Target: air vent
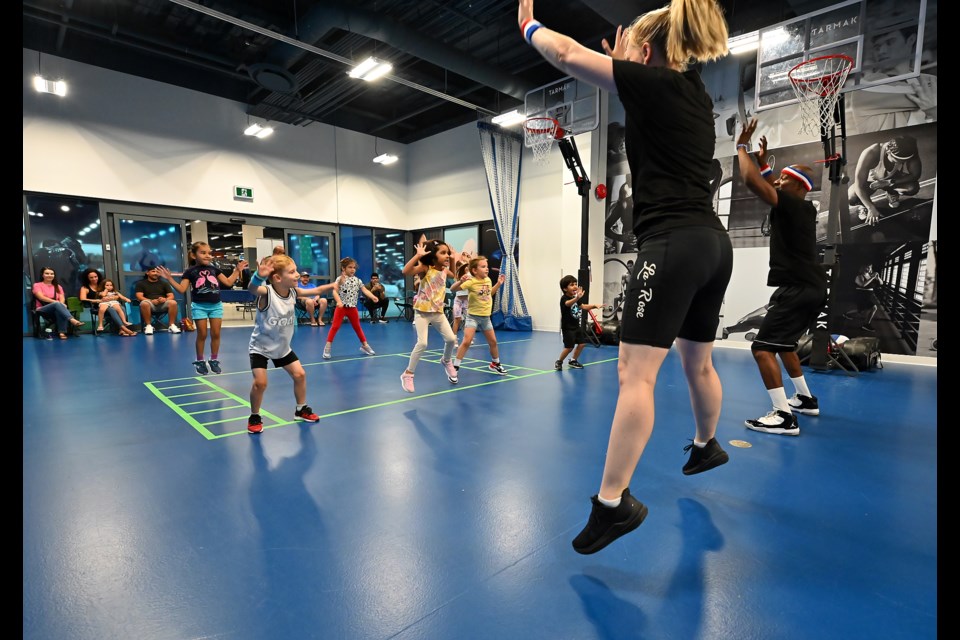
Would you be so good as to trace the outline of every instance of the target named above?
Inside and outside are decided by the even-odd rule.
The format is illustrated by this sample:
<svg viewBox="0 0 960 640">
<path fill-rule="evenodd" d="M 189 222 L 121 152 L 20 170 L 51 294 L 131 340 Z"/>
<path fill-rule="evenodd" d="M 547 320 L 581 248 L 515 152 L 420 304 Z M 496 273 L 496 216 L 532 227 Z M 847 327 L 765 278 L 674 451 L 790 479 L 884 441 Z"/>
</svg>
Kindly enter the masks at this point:
<svg viewBox="0 0 960 640">
<path fill-rule="evenodd" d="M 272 92 L 287 93 L 295 93 L 298 89 L 298 84 L 296 78 L 288 71 L 278 66 L 265 63 L 261 63 L 248 66 L 247 70 L 252 80 L 258 84 L 262 88 Z"/>
</svg>

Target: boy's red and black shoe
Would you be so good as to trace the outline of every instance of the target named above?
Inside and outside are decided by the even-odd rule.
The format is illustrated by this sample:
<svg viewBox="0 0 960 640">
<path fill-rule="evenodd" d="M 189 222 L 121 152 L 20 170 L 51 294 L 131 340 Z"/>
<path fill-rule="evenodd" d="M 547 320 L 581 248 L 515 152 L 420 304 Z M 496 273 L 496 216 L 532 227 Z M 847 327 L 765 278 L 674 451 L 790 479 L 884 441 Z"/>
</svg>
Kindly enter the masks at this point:
<svg viewBox="0 0 960 640">
<path fill-rule="evenodd" d="M 320 418 L 313 411 L 309 405 L 304 405 L 303 408 L 295 411 L 295 418 L 297 421 L 314 422 L 318 422 Z"/>
<path fill-rule="evenodd" d="M 256 414 L 252 414 L 248 419 L 248 433 L 258 433 L 262 432 L 263 428 L 262 420 L 260 415 Z"/>
</svg>

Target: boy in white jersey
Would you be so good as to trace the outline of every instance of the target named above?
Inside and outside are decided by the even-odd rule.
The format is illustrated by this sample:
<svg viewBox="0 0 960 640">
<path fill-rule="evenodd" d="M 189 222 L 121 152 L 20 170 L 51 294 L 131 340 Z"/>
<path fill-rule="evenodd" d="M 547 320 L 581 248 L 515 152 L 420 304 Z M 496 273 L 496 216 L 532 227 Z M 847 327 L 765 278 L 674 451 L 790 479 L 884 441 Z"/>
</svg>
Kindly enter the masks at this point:
<svg viewBox="0 0 960 640">
<path fill-rule="evenodd" d="M 306 403 L 306 373 L 291 345 L 296 322 L 295 307 L 297 295 L 318 295 L 333 288 L 334 283 L 322 285 L 312 289 L 296 289 L 299 273 L 293 260 L 285 255 L 275 255 L 261 262 L 247 289 L 256 296 L 257 313 L 249 347 L 251 367 L 254 379 L 250 394 L 251 415 L 248 420 L 248 433 L 260 433 L 264 427 L 259 412 L 263 396 L 268 384 L 266 372 L 269 358 L 275 366 L 284 368 L 293 380 L 296 404 L 295 419 L 299 421 L 316 422 L 320 419 Z"/>
</svg>

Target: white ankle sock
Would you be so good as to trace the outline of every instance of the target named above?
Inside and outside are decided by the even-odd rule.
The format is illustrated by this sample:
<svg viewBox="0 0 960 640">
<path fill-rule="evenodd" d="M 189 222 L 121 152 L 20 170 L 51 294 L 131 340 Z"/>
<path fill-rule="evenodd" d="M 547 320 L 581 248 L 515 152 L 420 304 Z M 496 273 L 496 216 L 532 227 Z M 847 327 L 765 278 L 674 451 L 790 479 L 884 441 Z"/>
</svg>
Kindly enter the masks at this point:
<svg viewBox="0 0 960 640">
<path fill-rule="evenodd" d="M 703 448 L 705 447 L 707 443 L 703 443 L 699 442 L 695 439 L 693 441 L 694 446 L 698 448 Z"/>
<path fill-rule="evenodd" d="M 610 500 L 603 498 L 598 495 L 598 501 L 602 504 L 607 507 L 614 508 L 618 507 L 621 502 L 622 497 L 617 497 L 616 499 Z"/>
</svg>

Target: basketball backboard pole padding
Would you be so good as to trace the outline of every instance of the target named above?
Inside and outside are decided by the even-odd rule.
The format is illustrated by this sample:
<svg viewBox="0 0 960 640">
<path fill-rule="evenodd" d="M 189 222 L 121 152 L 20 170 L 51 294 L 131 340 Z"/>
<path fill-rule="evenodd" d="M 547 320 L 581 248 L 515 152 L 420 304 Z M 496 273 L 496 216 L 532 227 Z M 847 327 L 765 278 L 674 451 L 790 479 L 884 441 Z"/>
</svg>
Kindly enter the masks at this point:
<svg viewBox="0 0 960 640">
<path fill-rule="evenodd" d="M 821 139 L 825 161 L 821 178 L 825 200 L 828 204 L 827 241 L 824 247 L 822 264 L 827 280 L 827 298 L 814 325 L 812 349 L 808 365 L 815 370 L 822 371 L 837 367 L 851 375 L 856 375 L 858 370 L 847 357 L 846 365 L 830 353 L 838 348 L 829 329 L 830 310 L 836 299 L 834 282 L 839 256 L 838 245 L 842 245 L 845 238 L 849 238 L 849 204 L 845 185 L 850 181 L 843 170 L 846 165 L 846 130 L 844 96 L 841 92 L 835 104 L 831 122 L 821 122 Z M 839 136 L 839 152 L 837 146 Z"/>
</svg>

